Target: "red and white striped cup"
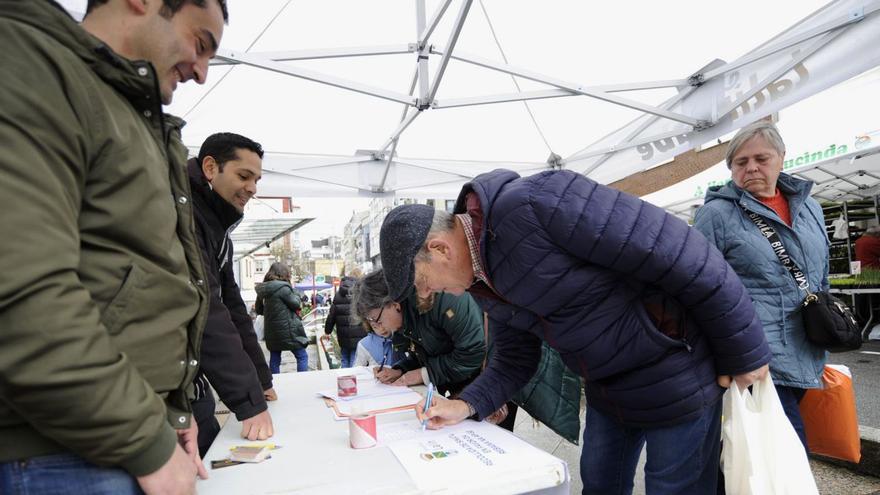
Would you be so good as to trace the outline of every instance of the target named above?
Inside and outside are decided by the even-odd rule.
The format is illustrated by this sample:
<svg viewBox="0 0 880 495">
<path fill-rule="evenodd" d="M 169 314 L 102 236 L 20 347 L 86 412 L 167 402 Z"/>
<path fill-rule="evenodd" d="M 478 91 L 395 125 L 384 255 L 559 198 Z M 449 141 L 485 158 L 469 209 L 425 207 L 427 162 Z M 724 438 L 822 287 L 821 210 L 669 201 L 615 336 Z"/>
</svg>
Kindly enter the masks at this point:
<svg viewBox="0 0 880 495">
<path fill-rule="evenodd" d="M 349 419 L 349 440 L 351 448 L 358 449 L 370 448 L 377 445 L 377 438 L 376 419 L 375 415 L 369 414 L 352 415 Z"/>
</svg>

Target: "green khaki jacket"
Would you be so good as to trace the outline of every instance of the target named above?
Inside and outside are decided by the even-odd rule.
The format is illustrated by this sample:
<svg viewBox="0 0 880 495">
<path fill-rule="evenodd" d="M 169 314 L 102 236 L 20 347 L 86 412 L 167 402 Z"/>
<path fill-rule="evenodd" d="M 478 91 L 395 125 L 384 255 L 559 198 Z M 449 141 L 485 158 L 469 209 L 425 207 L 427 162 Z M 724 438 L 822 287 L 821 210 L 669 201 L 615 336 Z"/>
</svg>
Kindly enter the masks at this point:
<svg viewBox="0 0 880 495">
<path fill-rule="evenodd" d="M 0 462 L 70 451 L 100 465 L 119 465 L 135 476 L 152 473 L 169 459 L 177 441 L 173 428 L 188 427 L 190 419 L 187 389 L 197 371 L 199 344 L 207 307 L 203 270 L 195 236 L 179 119 L 163 115 L 156 77 L 150 63 L 125 60 L 78 26 L 60 7 L 45 0 L 0 0 L 0 180 L 8 203 L 0 211 L 0 441 Z"/>
<path fill-rule="evenodd" d="M 405 372 L 424 366 L 432 383 L 441 391 L 456 394 L 480 373 L 486 349 L 483 327 L 482 311 L 469 294 L 458 296 L 446 292 L 435 293 L 433 306 L 427 311 L 421 313 L 418 308 L 418 297 L 414 292 L 401 303 L 403 326 L 399 334 L 408 341 L 408 356 L 393 366 Z"/>
</svg>

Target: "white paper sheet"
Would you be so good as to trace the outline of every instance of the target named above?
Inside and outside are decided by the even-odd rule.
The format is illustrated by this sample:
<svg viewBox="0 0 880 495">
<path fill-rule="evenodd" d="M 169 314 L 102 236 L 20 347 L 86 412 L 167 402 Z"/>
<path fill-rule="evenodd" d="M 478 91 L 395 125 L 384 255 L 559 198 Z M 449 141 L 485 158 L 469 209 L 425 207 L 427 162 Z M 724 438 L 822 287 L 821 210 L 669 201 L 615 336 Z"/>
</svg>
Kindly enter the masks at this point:
<svg viewBox="0 0 880 495">
<path fill-rule="evenodd" d="M 469 491 L 479 488 L 479 479 L 496 479 L 508 477 L 513 487 L 528 472 L 533 479 L 535 470 L 544 470 L 544 478 L 557 479 L 560 485 L 567 481 L 567 468 L 563 462 L 521 440 L 512 434 L 492 424 L 467 420 L 457 425 L 437 430 L 421 431 L 419 421 L 412 420 L 382 427 L 377 434 L 380 445 L 387 445 L 408 473 L 420 490 L 430 491 L 436 487 L 467 486 Z"/>
</svg>

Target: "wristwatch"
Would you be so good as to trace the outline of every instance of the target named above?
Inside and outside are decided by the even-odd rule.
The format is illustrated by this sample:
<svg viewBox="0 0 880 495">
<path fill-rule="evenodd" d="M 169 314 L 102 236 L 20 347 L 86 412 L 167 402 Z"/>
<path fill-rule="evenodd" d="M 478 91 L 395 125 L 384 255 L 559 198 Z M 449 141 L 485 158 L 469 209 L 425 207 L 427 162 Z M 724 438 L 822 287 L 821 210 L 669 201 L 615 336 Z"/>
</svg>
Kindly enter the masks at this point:
<svg viewBox="0 0 880 495">
<path fill-rule="evenodd" d="M 463 400 L 463 401 L 466 405 L 468 408 L 468 418 L 466 419 L 472 419 L 476 420 L 477 418 L 477 412 L 473 405 L 472 405 L 468 402 Z"/>
</svg>

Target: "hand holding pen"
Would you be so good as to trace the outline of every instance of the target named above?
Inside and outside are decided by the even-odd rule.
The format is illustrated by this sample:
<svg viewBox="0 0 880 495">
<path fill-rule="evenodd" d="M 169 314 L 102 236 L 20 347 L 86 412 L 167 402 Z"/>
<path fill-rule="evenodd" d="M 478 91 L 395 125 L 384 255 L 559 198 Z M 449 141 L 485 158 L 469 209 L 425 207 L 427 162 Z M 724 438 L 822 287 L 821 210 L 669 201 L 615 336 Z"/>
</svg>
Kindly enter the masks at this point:
<svg viewBox="0 0 880 495">
<path fill-rule="evenodd" d="M 434 392 L 434 388 L 433 383 L 429 383 L 428 388 L 427 395 L 425 401 L 423 412 L 424 417 L 421 422 L 421 429 L 423 432 L 426 428 L 428 420 L 427 414 L 428 410 L 431 406 Z"/>
<path fill-rule="evenodd" d="M 470 416 L 470 410 L 467 404 L 461 400 L 449 400 L 440 395 L 435 396 L 432 394 L 430 398 L 426 397 L 423 402 L 419 402 L 416 409 L 417 419 L 431 429 L 437 429 L 445 426 L 457 424 Z"/>
</svg>

